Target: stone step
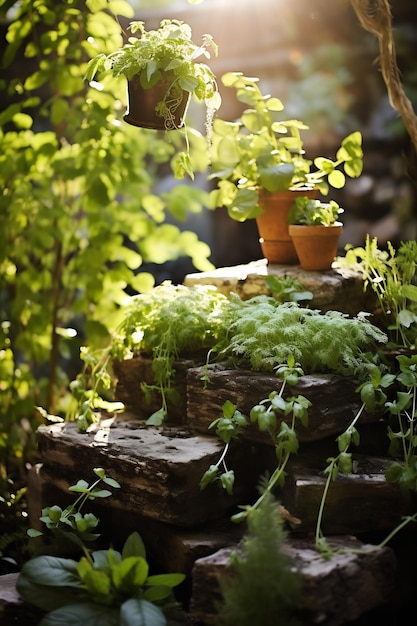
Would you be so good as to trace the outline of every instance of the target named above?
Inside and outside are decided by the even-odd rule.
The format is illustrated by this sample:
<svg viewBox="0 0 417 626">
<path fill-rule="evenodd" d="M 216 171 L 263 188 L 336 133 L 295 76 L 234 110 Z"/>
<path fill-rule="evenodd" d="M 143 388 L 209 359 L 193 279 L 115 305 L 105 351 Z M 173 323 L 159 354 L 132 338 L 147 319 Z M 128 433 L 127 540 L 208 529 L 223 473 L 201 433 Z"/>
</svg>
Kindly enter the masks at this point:
<svg viewBox="0 0 417 626">
<path fill-rule="evenodd" d="M 280 278 L 288 277 L 298 281 L 304 289 L 313 292 L 313 298 L 309 303 L 310 307 L 324 311 L 337 310 L 353 316 L 362 311 L 375 311 L 377 304 L 376 299 L 373 293 L 368 290 L 364 291 L 362 274 L 347 268 L 334 269 L 324 272 L 308 271 L 304 270 L 298 265 L 293 266 L 268 264 L 266 259 L 236 266 L 219 268 L 206 272 L 191 273 L 185 276 L 184 285 L 188 286 L 199 285 L 213 285 L 223 294 L 237 293 L 244 301 L 260 294 L 272 295 L 265 282 L 266 276 L 271 275 Z"/>
<path fill-rule="evenodd" d="M 184 424 L 196 432 L 209 434 L 209 426 L 212 421 L 222 415 L 222 406 L 227 399 L 236 404 L 240 411 L 248 416 L 253 406 L 269 396 L 272 391 L 281 389 L 282 384 L 274 374 L 227 368 L 223 363 L 202 367 L 196 360 L 180 359 L 175 362 L 175 385 L 179 395 L 179 404 L 169 406 L 167 423 Z M 297 435 L 300 441 L 314 441 L 335 434 L 340 434 L 349 424 L 361 406 L 359 394 L 355 391 L 359 383 L 353 378 L 332 374 L 302 375 L 295 386 L 287 388 L 284 396 L 303 395 L 313 403 L 309 410 L 309 426 L 305 429 L 300 423 L 297 427 Z M 151 401 L 148 405 L 140 388 L 141 382 L 152 383 L 152 359 L 138 355 L 134 358 L 112 364 L 117 377 L 116 400 L 125 403 L 128 417 L 131 413 L 141 419 L 146 419 L 161 406 L 161 401 L 157 394 L 152 394 Z M 241 430 L 242 437 L 256 443 L 270 443 L 270 438 L 259 430 L 255 425 Z M 375 423 L 380 419 L 381 409 L 372 413 L 363 412 L 360 424 Z M 210 383 L 204 388 L 202 381 L 202 376 L 208 376 Z"/>
<path fill-rule="evenodd" d="M 39 609 L 23 602 L 16 590 L 15 586 L 18 574 L 16 573 L 0 576 L 0 626 L 11 626 L 14 624 L 21 626 L 37 626 L 43 614 Z"/>
<path fill-rule="evenodd" d="M 389 459 L 354 453 L 353 458 L 353 473 L 341 474 L 331 483 L 326 497 L 322 528 L 325 535 L 361 534 L 381 531 L 388 532 L 400 523 L 403 516 L 414 513 L 412 508 L 397 486 L 387 482 L 384 473 L 393 460 Z M 287 466 L 287 474 L 284 487 L 280 497 L 283 504 L 293 516 L 300 520 L 299 526 L 292 528 L 295 532 L 314 533 L 326 478 L 323 472 L 326 462 L 326 457 L 319 458 L 305 453 L 295 457 Z"/>
<path fill-rule="evenodd" d="M 199 485 L 201 478 L 210 465 L 218 461 L 225 445 L 215 437 L 194 434 L 188 430 L 175 427 L 151 428 L 136 420 L 119 421 L 114 417 L 103 418 L 88 434 L 78 432 L 76 423 L 69 422 L 40 427 L 37 432 L 39 454 L 42 462 L 40 474 L 44 481 L 65 491 L 81 478 L 88 480 L 94 467 L 102 467 L 122 485 L 105 504 L 111 507 L 134 512 L 149 518 L 175 525 L 189 527 L 220 518 L 241 502 L 248 502 L 255 493 L 261 465 L 261 455 L 246 441 L 231 446 L 228 458 L 230 465 L 236 469 L 236 487 L 232 495 L 228 495 L 218 482 L 210 485 L 202 492 Z"/>
<path fill-rule="evenodd" d="M 301 613 L 304 626 L 339 626 L 352 621 L 370 610 L 387 602 L 395 585 L 395 575 L 396 559 L 390 547 L 378 548 L 363 543 L 351 536 L 340 536 L 329 541 L 334 552 L 329 559 L 324 559 L 311 542 L 304 539 L 288 538 L 282 549 L 289 555 L 293 565 L 302 575 Z M 234 548 L 224 548 L 213 554 L 196 561 L 192 573 L 193 584 L 190 612 L 203 626 L 216 626 L 218 621 L 217 604 L 221 599 L 218 577 L 225 575 L 230 556 Z"/>
<path fill-rule="evenodd" d="M 189 426 L 198 432 L 206 433 L 211 422 L 222 415 L 222 405 L 227 399 L 235 404 L 241 412 L 248 416 L 252 407 L 269 396 L 272 391 L 280 391 L 282 384 L 274 374 L 227 368 L 221 363 L 207 368 L 196 367 L 189 369 L 187 377 L 187 421 Z M 351 422 L 361 406 L 360 395 L 354 391 L 359 384 L 357 380 L 333 374 L 317 374 L 301 376 L 296 385 L 286 390 L 283 396 L 304 395 L 313 405 L 309 408 L 308 428 L 298 423 L 296 427 L 297 437 L 300 442 L 316 441 L 343 432 Z M 250 425 L 241 429 L 241 437 L 256 443 L 271 444 L 271 439 L 267 434 L 260 432 L 257 426 Z M 381 410 L 373 413 L 362 413 L 360 424 L 379 422 Z M 202 389 L 201 378 L 204 374 L 208 374 L 210 382 L 206 388 Z"/>
</svg>

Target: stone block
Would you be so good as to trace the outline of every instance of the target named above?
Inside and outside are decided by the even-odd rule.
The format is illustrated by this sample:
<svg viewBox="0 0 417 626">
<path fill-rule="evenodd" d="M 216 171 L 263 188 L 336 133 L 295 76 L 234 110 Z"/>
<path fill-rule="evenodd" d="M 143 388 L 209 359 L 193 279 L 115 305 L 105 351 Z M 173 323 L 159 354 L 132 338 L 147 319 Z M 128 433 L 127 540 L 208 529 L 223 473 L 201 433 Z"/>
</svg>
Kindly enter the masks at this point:
<svg viewBox="0 0 417 626">
<path fill-rule="evenodd" d="M 301 608 L 300 615 L 304 626 L 338 626 L 356 619 L 373 608 L 386 603 L 394 587 L 396 559 L 391 549 L 386 547 L 380 548 L 362 543 L 352 536 L 340 536 L 329 541 L 334 552 L 329 559 L 324 559 L 311 542 L 304 539 L 288 538 L 282 549 L 290 556 L 293 567 L 300 572 L 302 579 Z M 217 606 L 221 596 L 218 580 L 220 576 L 226 575 L 230 556 L 235 547 L 223 549 L 207 557 L 197 560 L 193 569 L 193 586 L 190 613 L 205 626 L 216 626 L 218 618 Z"/>
<path fill-rule="evenodd" d="M 252 446 L 244 442 L 238 442 L 229 449 L 230 466 L 236 468 L 236 486 L 233 495 L 228 495 L 218 482 L 201 491 L 199 483 L 204 472 L 219 459 L 225 445 L 214 437 L 192 434 L 189 430 L 172 427 L 151 428 L 136 420 L 119 422 L 113 416 L 102 420 L 89 433 L 78 433 L 76 423 L 64 423 L 39 427 L 37 432 L 39 453 L 42 465 L 40 474 L 43 480 L 65 491 L 80 479 L 89 480 L 94 467 L 103 467 L 109 475 L 120 483 L 122 488 L 114 491 L 114 495 L 102 504 L 175 525 L 189 527 L 222 517 L 237 503 L 246 502 L 252 497 L 258 480 L 260 460 Z"/>
</svg>

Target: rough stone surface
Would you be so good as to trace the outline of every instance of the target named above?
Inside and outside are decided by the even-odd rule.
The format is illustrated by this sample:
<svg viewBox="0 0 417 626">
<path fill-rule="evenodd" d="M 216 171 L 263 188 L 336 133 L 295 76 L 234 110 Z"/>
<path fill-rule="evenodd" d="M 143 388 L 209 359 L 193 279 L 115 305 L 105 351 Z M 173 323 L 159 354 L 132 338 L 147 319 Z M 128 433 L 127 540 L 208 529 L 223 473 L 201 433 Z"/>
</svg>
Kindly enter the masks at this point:
<svg viewBox="0 0 417 626">
<path fill-rule="evenodd" d="M 108 505 L 135 512 L 150 518 L 180 526 L 192 526 L 219 518 L 235 504 L 252 496 L 258 479 L 259 463 L 251 446 L 242 442 L 230 447 L 230 464 L 237 468 L 236 487 L 232 496 L 227 494 L 218 483 L 210 485 L 203 492 L 199 486 L 200 479 L 209 466 L 219 461 L 224 444 L 214 437 L 193 434 L 186 430 L 173 427 L 156 428 L 144 427 L 143 423 L 136 421 L 119 422 L 114 417 L 102 420 L 88 433 L 79 433 L 75 423 L 65 423 L 39 427 L 38 432 L 38 449 L 43 462 L 41 477 L 48 482 L 64 490 L 81 478 L 87 479 L 94 467 L 102 467 L 123 486 L 115 492 Z"/>
<path fill-rule="evenodd" d="M 23 602 L 15 588 L 18 575 L 14 573 L 0 576 L 0 626 L 14 626 L 15 624 L 21 626 L 35 626 L 39 623 L 42 613 L 41 611 Z"/>
<path fill-rule="evenodd" d="M 397 526 L 404 515 L 412 513 L 398 487 L 387 482 L 383 473 L 392 461 L 386 458 L 378 458 L 354 453 L 353 472 L 349 474 L 340 474 L 330 485 L 326 500 L 323 517 L 322 530 L 325 535 L 361 534 L 382 531 L 388 532 Z M 287 467 L 287 475 L 281 499 L 284 506 L 302 523 L 293 530 L 298 532 L 307 533 L 315 532 L 317 517 L 327 476 L 323 474 L 325 464 L 325 455 L 318 459 L 305 454 L 296 456 Z"/>
<path fill-rule="evenodd" d="M 127 411 L 131 412 L 141 419 L 146 419 L 154 412 L 161 408 L 161 396 L 152 390 L 149 401 L 141 387 L 141 383 L 154 384 L 152 369 L 152 359 L 142 355 L 122 361 L 113 361 L 112 366 L 116 379 L 115 400 L 123 403 Z M 178 403 L 168 402 L 168 415 L 170 423 L 184 424 L 186 420 L 186 378 L 189 368 L 205 362 L 205 356 L 200 361 L 196 359 L 192 360 L 183 359 L 175 361 L 175 373 L 174 382 L 178 395 Z"/>
<path fill-rule="evenodd" d="M 298 265 L 292 266 L 268 265 L 267 260 L 263 259 L 248 264 L 216 269 L 212 271 L 188 274 L 183 281 L 186 286 L 191 286 L 197 284 L 211 284 L 216 286 L 219 291 L 227 295 L 232 292 L 236 293 L 244 300 L 260 294 L 271 294 L 265 283 L 265 277 L 270 274 L 279 277 L 290 277 L 300 282 L 303 287 L 313 293 L 313 298 L 309 303 L 310 307 L 319 309 L 323 311 L 336 310 L 355 316 L 359 311 L 374 311 L 376 307 L 374 295 L 363 292 L 363 279 L 359 273 L 346 269 L 333 269 L 325 272 L 305 271 Z"/>
<path fill-rule="evenodd" d="M 221 407 L 226 400 L 233 402 L 244 414 L 249 415 L 251 408 L 260 401 L 268 397 L 272 390 L 280 390 L 281 384 L 275 375 L 243 370 L 228 369 L 221 365 L 210 366 L 207 371 L 200 368 L 193 368 L 188 371 L 187 382 L 187 418 L 189 426 L 199 432 L 206 432 L 211 421 L 221 415 Z M 309 412 L 308 429 L 299 424 L 296 429 L 299 441 L 314 441 L 335 434 L 341 433 L 350 423 L 361 405 L 359 395 L 355 392 L 358 382 L 351 378 L 346 378 L 332 374 L 306 375 L 300 378 L 296 386 L 289 388 L 285 396 L 302 394 L 312 402 Z M 241 436 L 255 442 L 271 443 L 270 437 L 260 432 L 256 426 L 249 426 L 241 430 Z M 380 414 L 376 413 L 370 414 L 364 413 L 361 417 L 361 424 L 378 421 Z M 209 371 L 210 383 L 206 389 L 202 389 L 201 376 Z"/>
<path fill-rule="evenodd" d="M 379 548 L 361 543 L 351 536 L 334 538 L 330 543 L 333 550 L 348 550 L 344 552 L 334 552 L 330 559 L 326 560 L 315 549 L 312 543 L 303 539 L 289 538 L 283 549 L 289 555 L 294 566 L 301 574 L 302 578 L 301 610 L 305 626 L 319 625 L 326 626 L 339 626 L 355 619 L 362 614 L 377 606 L 385 603 L 394 586 L 396 559 L 390 548 Z M 221 599 L 218 582 L 218 576 L 225 575 L 231 552 L 234 548 L 225 548 L 214 554 L 196 561 L 193 571 L 193 591 L 190 611 L 205 625 L 216 625 L 217 616 L 216 609 L 217 602 Z"/>
</svg>

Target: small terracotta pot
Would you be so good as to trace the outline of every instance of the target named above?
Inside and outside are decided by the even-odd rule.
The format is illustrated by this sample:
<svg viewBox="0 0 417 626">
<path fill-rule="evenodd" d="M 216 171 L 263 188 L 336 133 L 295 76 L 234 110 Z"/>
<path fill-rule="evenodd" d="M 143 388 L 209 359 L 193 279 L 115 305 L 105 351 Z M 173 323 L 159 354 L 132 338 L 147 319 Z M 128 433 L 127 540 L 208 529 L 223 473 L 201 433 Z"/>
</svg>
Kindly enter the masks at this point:
<svg viewBox="0 0 417 626">
<path fill-rule="evenodd" d="M 315 190 L 307 190 L 290 190 L 272 193 L 264 190 L 260 190 L 259 195 L 259 205 L 263 208 L 263 213 L 256 218 L 257 225 L 260 238 L 259 240 L 264 257 L 272 264 L 298 264 L 298 257 L 292 240 L 289 234 L 288 227 L 288 217 L 290 209 L 298 196 L 307 196 L 310 198 L 316 198 L 319 193 Z"/>
<path fill-rule="evenodd" d="M 323 226 L 289 225 L 289 233 L 293 241 L 301 267 L 306 270 L 330 270 L 337 252 L 339 239 L 343 229 L 343 225 L 338 221 L 334 225 L 328 226 Z"/>
<path fill-rule="evenodd" d="M 158 103 L 163 100 L 167 91 L 171 84 L 169 79 L 160 79 L 156 85 L 149 89 L 144 89 L 141 85 L 138 77 L 134 77 L 127 82 L 127 110 L 124 117 L 124 121 L 134 126 L 162 130 L 171 130 L 180 128 L 184 125 L 186 112 L 190 98 L 189 92 L 184 91 L 180 92 L 178 98 L 173 98 L 170 107 L 171 117 L 167 120 L 157 114 L 155 109 Z"/>
</svg>

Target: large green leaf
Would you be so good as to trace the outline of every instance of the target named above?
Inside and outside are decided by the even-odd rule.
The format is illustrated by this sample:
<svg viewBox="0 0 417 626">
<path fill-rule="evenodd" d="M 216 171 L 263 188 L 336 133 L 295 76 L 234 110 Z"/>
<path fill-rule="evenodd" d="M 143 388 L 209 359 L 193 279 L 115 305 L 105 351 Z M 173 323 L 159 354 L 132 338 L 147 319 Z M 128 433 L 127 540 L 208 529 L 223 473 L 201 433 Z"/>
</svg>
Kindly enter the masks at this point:
<svg viewBox="0 0 417 626">
<path fill-rule="evenodd" d="M 166 626 L 166 619 L 162 611 L 155 605 L 145 600 L 130 599 L 122 605 L 120 613 L 120 626 Z"/>
<path fill-rule="evenodd" d="M 278 163 L 280 164 L 270 166 L 262 169 L 260 173 L 260 182 L 262 187 L 271 192 L 277 192 L 286 190 L 290 187 L 294 173 L 294 165 L 291 163 Z"/>
<path fill-rule="evenodd" d="M 43 618 L 39 625 L 40 626 L 119 626 L 119 610 L 107 606 L 90 603 L 81 603 L 65 606 L 53 611 Z"/>
<path fill-rule="evenodd" d="M 131 556 L 124 559 L 112 568 L 112 578 L 115 586 L 122 591 L 132 594 L 145 583 L 148 575 L 149 568 L 148 564 L 144 558 L 139 556 Z"/>
<path fill-rule="evenodd" d="M 20 573 L 16 583 L 16 589 L 19 594 L 26 602 L 46 611 L 50 611 L 68 604 L 72 604 L 76 601 L 79 594 L 77 590 L 73 588 L 55 587 L 40 585 L 30 580 L 22 573 Z"/>
<path fill-rule="evenodd" d="M 31 559 L 25 563 L 22 569 L 22 573 L 28 580 L 40 585 L 61 586 L 78 586 L 80 583 L 77 573 L 77 564 L 74 560 L 45 555 Z"/>
<path fill-rule="evenodd" d="M 133 556 L 140 557 L 146 559 L 146 551 L 145 546 L 141 537 L 138 532 L 133 532 L 127 538 L 123 547 L 122 554 L 123 559 Z"/>
</svg>

